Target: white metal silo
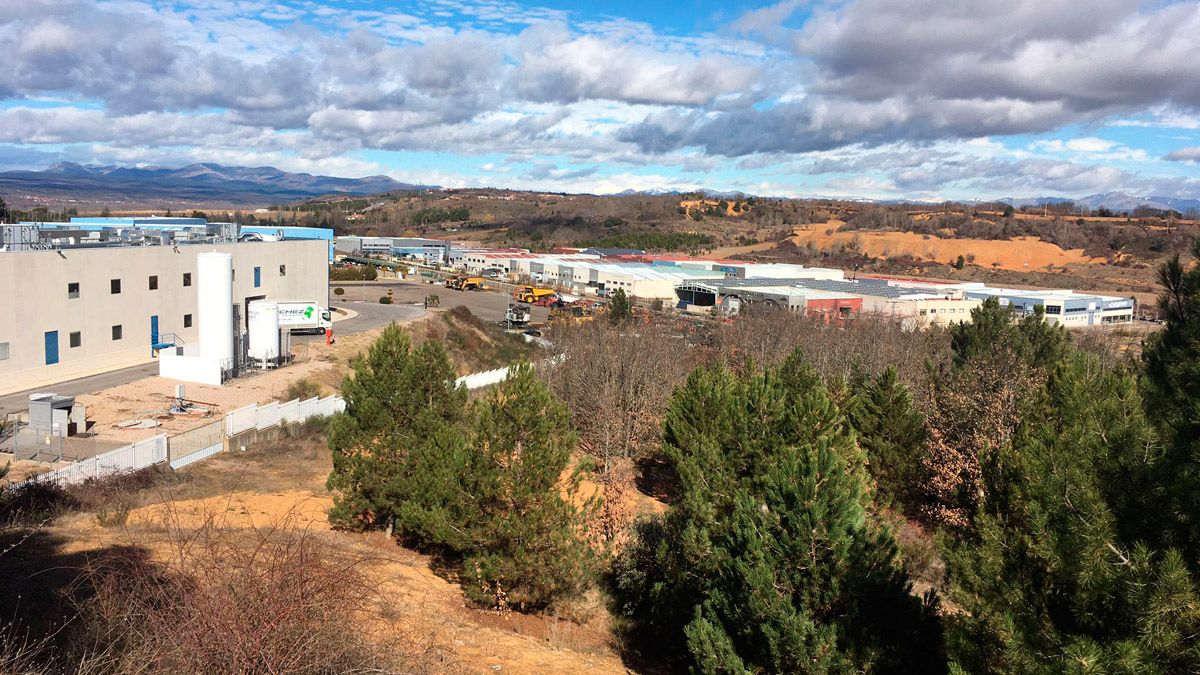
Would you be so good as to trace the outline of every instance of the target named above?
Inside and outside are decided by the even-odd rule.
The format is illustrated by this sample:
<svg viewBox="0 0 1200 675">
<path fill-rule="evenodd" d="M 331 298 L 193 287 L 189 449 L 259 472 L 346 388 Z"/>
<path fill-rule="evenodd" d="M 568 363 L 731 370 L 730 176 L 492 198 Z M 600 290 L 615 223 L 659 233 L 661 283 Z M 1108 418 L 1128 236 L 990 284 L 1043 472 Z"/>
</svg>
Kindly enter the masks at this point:
<svg viewBox="0 0 1200 675">
<path fill-rule="evenodd" d="M 234 349 L 232 254 L 207 251 L 197 256 L 197 288 L 200 352 L 200 356 L 220 360 L 223 369 L 232 367 Z"/>
<path fill-rule="evenodd" d="M 248 327 L 249 337 L 248 354 L 250 358 L 262 361 L 273 360 L 280 356 L 280 329 L 278 305 L 274 302 L 261 300 L 249 303 L 248 316 Z"/>
</svg>

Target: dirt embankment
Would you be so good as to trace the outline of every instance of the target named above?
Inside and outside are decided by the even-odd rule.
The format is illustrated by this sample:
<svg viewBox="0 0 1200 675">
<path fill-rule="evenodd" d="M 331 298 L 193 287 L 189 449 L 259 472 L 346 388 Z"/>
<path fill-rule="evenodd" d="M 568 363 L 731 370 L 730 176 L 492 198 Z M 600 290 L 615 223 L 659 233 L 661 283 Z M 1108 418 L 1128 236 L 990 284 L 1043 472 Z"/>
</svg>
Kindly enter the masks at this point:
<svg viewBox="0 0 1200 675">
<path fill-rule="evenodd" d="M 810 243 L 818 249 L 828 250 L 838 247 L 849 247 L 873 257 L 884 258 L 908 256 L 918 260 L 952 262 L 961 254 L 968 263 L 980 266 L 1019 271 L 1058 268 L 1073 264 L 1105 264 L 1105 259 L 1086 256 L 1081 249 L 1066 250 L 1034 237 L 1021 237 L 1008 240 L 991 240 L 956 238 L 945 238 L 908 232 L 843 230 L 844 221 L 832 220 L 822 224 L 809 224 L 795 228 L 791 241 L 802 248 Z"/>
<path fill-rule="evenodd" d="M 606 611 L 597 595 L 582 599 L 552 615 L 501 615 L 469 606 L 462 592 L 429 557 L 401 547 L 384 533 L 352 533 L 331 530 L 326 514 L 333 500 L 323 484 L 332 464 L 321 437 L 283 441 L 243 453 L 223 454 L 188 468 L 174 483 L 121 498 L 134 500 L 122 525 L 103 525 L 95 512 L 83 512 L 62 518 L 50 528 L 61 547 L 58 553 L 82 556 L 117 545 L 148 550 L 153 558 L 168 563 L 179 542 L 199 536 L 251 541 L 278 527 L 316 539 L 361 562 L 359 569 L 371 589 L 356 629 L 381 646 L 403 645 L 401 658 L 404 672 L 494 673 L 629 673 L 615 651 Z"/>
</svg>

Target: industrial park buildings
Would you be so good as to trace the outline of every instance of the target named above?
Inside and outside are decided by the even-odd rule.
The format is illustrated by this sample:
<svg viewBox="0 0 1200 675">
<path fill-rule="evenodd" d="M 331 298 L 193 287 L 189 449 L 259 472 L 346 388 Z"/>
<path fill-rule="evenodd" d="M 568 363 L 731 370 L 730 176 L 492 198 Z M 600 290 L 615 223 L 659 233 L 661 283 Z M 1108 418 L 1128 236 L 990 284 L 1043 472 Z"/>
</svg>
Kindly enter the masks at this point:
<svg viewBox="0 0 1200 675">
<path fill-rule="evenodd" d="M 261 240 L 240 241 L 237 225 L 193 219 L 128 219 L 82 219 L 77 223 L 0 225 L 0 310 L 7 319 L 0 323 L 0 393 L 9 393 L 154 361 L 163 348 L 197 341 L 200 329 L 197 296 L 197 255 L 203 252 L 223 252 L 232 256 L 233 309 L 246 322 L 248 302 L 269 298 L 317 301 L 327 307 L 329 238 L 317 233 L 301 238 L 269 236 Z"/>
</svg>

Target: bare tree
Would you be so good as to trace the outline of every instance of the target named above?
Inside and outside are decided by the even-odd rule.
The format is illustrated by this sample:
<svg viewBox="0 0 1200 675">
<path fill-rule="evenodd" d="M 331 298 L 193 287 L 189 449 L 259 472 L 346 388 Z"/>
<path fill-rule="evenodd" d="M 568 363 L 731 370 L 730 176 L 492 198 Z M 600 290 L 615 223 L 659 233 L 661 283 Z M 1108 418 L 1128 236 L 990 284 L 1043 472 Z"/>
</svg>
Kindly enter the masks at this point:
<svg viewBox="0 0 1200 675">
<path fill-rule="evenodd" d="M 599 462 L 602 472 L 608 472 L 616 459 L 639 459 L 657 444 L 662 419 L 673 389 L 698 362 L 692 348 L 663 321 L 614 325 L 605 320 L 555 327 L 552 338 L 562 351 L 565 361 L 562 366 L 546 369 L 546 377 L 552 389 L 570 408 L 573 422 L 581 435 L 581 446 Z"/>
</svg>

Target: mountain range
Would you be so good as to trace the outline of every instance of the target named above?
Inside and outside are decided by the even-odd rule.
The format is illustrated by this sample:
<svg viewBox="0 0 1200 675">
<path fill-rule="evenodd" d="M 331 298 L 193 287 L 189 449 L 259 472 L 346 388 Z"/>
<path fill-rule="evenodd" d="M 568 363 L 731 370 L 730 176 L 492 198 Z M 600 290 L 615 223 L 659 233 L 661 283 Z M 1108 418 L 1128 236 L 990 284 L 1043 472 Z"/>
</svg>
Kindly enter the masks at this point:
<svg viewBox="0 0 1200 675">
<path fill-rule="evenodd" d="M 216 205 L 240 207 L 279 204 L 326 196 L 364 196 L 396 191 L 437 189 L 437 186 L 403 183 L 383 175 L 349 178 L 287 172 L 274 167 L 242 167 L 205 163 L 192 164 L 178 168 L 101 166 L 62 162 L 41 171 L 28 170 L 0 172 L 0 196 L 16 208 L 44 204 L 62 207 L 69 205 L 102 205 L 191 206 Z M 1110 192 L 1073 199 L 1058 197 L 1030 197 L 993 200 L 1018 207 L 1050 205 L 1068 202 L 1094 210 L 1105 207 L 1115 212 L 1130 212 L 1137 208 L 1173 209 L 1183 213 L 1200 209 L 1200 199 L 1132 195 L 1122 192 Z M 638 191 L 626 190 L 612 196 L 674 196 L 698 192 L 712 199 L 741 199 L 750 195 L 739 191 L 722 191 L 703 188 L 694 190 L 657 188 Z M 924 204 L 919 200 L 890 199 L 886 200 L 842 198 L 842 200 L 881 204 Z"/>
<path fill-rule="evenodd" d="M 193 164 L 177 168 L 100 166 L 62 162 L 41 171 L 16 171 L 0 172 L 0 194 L 13 204 L 36 201 L 95 203 L 152 203 L 158 201 L 187 202 L 200 204 L 253 205 L 263 206 L 331 195 L 368 195 L 403 190 L 428 189 L 434 187 L 403 183 L 382 175 L 359 178 L 346 178 L 287 172 L 273 167 L 235 167 L 209 163 Z"/>
<path fill-rule="evenodd" d="M 1140 207 L 1164 210 L 1173 209 L 1182 213 L 1200 208 L 1200 199 L 1177 198 L 1158 196 L 1137 196 L 1122 192 L 1109 192 L 1091 195 L 1076 199 L 1053 197 L 1021 198 L 1005 198 L 997 201 L 1018 207 L 1052 205 L 1070 202 L 1093 210 L 1103 207 L 1116 212 L 1131 212 Z"/>
</svg>

